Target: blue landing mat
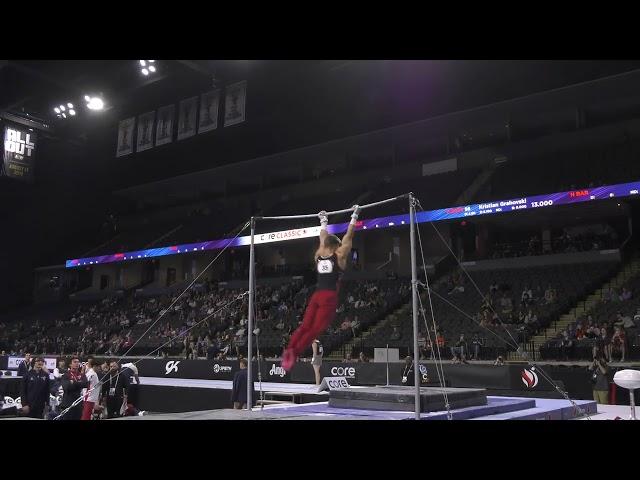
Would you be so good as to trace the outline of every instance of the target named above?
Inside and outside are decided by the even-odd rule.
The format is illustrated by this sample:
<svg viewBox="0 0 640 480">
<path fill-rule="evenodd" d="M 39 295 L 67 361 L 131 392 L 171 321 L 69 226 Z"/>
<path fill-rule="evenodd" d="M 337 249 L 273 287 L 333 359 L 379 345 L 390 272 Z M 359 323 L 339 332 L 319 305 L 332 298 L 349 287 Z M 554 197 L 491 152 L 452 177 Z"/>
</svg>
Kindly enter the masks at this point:
<svg viewBox="0 0 640 480">
<path fill-rule="evenodd" d="M 579 416 L 569 401 L 565 400 L 543 399 L 534 399 L 518 397 L 487 397 L 488 404 L 483 406 L 475 406 L 452 410 L 452 416 L 454 420 L 514 420 L 537 419 L 560 420 L 572 419 Z M 269 413 L 274 414 L 281 413 L 316 416 L 361 418 L 363 420 L 402 420 L 414 418 L 414 412 L 394 412 L 374 410 L 333 408 L 324 403 L 308 404 L 270 408 Z M 596 403 L 592 401 L 584 401 L 576 400 L 576 404 L 590 415 L 596 413 Z M 447 412 L 421 413 L 421 420 L 447 420 Z"/>
</svg>

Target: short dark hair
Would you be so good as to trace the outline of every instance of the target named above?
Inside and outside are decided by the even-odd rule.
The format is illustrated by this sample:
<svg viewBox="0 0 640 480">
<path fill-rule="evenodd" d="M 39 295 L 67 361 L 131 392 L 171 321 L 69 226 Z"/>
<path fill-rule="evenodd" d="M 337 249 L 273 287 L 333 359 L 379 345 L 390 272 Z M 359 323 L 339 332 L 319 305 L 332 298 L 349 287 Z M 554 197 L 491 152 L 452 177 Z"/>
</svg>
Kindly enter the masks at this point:
<svg viewBox="0 0 640 480">
<path fill-rule="evenodd" d="M 80 358 L 77 356 L 74 355 L 69 358 L 69 364 L 70 364 L 74 361 L 72 360 L 78 359 L 76 360 L 80 361 Z"/>
<path fill-rule="evenodd" d="M 341 244 L 341 240 L 335 235 L 329 235 L 325 238 L 324 242 L 324 246 L 328 248 L 336 248 L 340 246 Z"/>
<path fill-rule="evenodd" d="M 247 359 L 243 358 L 241 358 L 239 362 L 241 366 L 242 365 L 247 366 L 248 364 Z"/>
<path fill-rule="evenodd" d="M 44 358 L 40 357 L 38 357 L 35 359 L 35 363 L 39 362 L 43 362 L 43 363 L 45 362 Z"/>
</svg>

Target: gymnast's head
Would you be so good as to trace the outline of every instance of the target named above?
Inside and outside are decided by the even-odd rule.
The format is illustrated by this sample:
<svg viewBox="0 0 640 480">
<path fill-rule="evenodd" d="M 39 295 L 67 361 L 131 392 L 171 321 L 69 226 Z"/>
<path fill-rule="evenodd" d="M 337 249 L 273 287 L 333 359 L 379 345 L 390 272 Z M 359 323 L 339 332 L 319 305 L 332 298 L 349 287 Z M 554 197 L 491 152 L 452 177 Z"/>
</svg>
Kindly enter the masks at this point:
<svg viewBox="0 0 640 480">
<path fill-rule="evenodd" d="M 324 241 L 324 246 L 328 249 L 333 253 L 340 247 L 342 243 L 340 239 L 335 235 L 330 234 L 332 235 L 327 235 L 327 236 Z"/>
</svg>

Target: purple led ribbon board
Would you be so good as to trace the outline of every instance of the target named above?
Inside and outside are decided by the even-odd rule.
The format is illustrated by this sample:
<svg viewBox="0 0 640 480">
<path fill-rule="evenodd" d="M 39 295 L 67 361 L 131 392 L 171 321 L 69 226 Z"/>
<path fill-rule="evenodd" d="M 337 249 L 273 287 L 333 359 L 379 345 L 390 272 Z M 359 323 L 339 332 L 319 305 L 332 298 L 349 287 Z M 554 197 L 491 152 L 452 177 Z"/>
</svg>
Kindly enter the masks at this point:
<svg viewBox="0 0 640 480">
<path fill-rule="evenodd" d="M 628 183 L 526 197 L 427 211 L 417 213 L 417 223 L 434 222 L 466 217 L 474 217 L 542 208 L 553 206 L 637 195 L 640 190 L 640 182 Z M 250 242 L 250 235 L 231 239 L 223 239 L 122 253 L 70 260 L 66 261 L 66 268 L 125 261 L 210 250 L 218 250 L 223 248 L 230 242 L 229 247 L 247 246 Z M 255 244 L 268 243 L 314 237 L 319 234 L 319 226 L 260 234 L 255 235 Z M 409 214 L 398 215 L 364 220 L 358 222 L 356 229 L 361 230 L 390 228 L 409 224 Z M 347 231 L 348 223 L 328 225 L 328 233 L 341 233 Z"/>
</svg>

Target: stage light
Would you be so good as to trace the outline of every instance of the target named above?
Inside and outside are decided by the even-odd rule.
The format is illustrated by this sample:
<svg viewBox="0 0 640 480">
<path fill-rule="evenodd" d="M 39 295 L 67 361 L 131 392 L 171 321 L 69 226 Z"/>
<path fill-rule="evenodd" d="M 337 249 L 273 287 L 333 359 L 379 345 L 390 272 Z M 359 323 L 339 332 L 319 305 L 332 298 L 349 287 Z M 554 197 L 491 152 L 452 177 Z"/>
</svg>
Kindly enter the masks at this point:
<svg viewBox="0 0 640 480">
<path fill-rule="evenodd" d="M 156 61 L 154 60 L 139 60 L 139 62 L 142 68 L 141 67 L 141 72 L 144 76 L 148 76 L 151 73 L 155 73 L 156 71 L 156 67 L 152 64 Z"/>
<path fill-rule="evenodd" d="M 75 116 L 76 113 L 75 110 L 71 109 L 69 111 L 70 115 Z"/>
<path fill-rule="evenodd" d="M 66 109 L 67 108 L 63 105 L 60 105 L 60 110 L 65 111 Z"/>
<path fill-rule="evenodd" d="M 65 113 L 63 113 L 61 114 L 63 118 L 67 118 Z"/>
<path fill-rule="evenodd" d="M 75 108 L 74 107 L 72 103 L 67 103 L 67 107 L 71 109 Z"/>
<path fill-rule="evenodd" d="M 55 107 L 54 110 L 56 114 L 58 114 L 62 111 L 57 107 Z"/>
<path fill-rule="evenodd" d="M 87 100 L 87 108 L 91 110 L 102 110 L 104 107 L 104 103 L 102 99 L 98 97 L 93 97 L 85 96 L 85 100 Z"/>
</svg>

